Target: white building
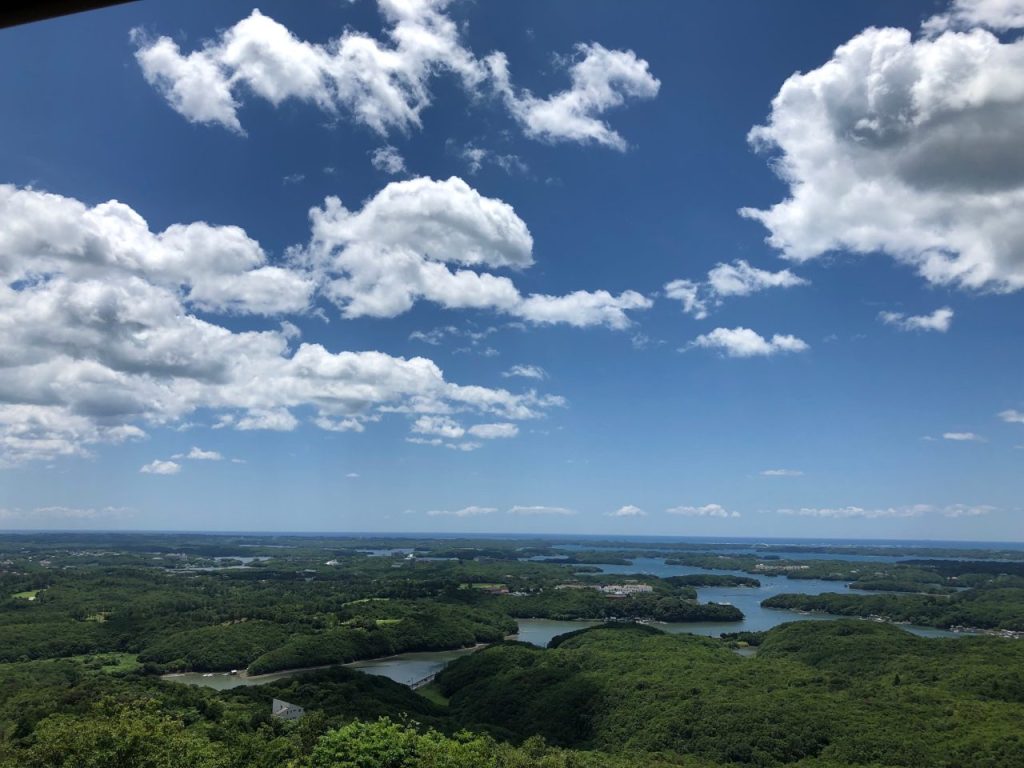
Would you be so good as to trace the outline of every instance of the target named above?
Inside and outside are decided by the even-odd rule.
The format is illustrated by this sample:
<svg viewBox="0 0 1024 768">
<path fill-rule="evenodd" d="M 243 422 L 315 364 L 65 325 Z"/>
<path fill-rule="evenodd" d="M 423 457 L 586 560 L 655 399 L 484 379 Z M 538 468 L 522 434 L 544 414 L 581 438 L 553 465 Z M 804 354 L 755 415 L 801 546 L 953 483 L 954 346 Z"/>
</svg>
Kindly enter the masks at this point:
<svg viewBox="0 0 1024 768">
<path fill-rule="evenodd" d="M 301 706 L 294 705 L 279 699 L 272 699 L 272 716 L 282 720 L 299 720 L 304 714 L 304 710 Z"/>
<path fill-rule="evenodd" d="M 606 594 L 619 595 L 626 595 L 644 593 L 648 593 L 653 591 L 653 586 L 646 584 L 619 584 L 615 585 L 609 585 L 601 586 L 600 590 Z"/>
</svg>

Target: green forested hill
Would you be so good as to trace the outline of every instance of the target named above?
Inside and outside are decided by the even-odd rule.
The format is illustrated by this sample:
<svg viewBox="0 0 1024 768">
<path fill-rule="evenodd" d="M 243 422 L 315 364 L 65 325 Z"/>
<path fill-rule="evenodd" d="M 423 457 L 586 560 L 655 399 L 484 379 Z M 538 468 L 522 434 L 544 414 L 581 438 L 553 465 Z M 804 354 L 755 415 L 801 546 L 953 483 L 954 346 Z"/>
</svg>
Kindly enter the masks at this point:
<svg viewBox="0 0 1024 768">
<path fill-rule="evenodd" d="M 493 647 L 453 664 L 438 680 L 455 713 L 465 720 L 505 728 L 520 738 L 535 732 L 563 745 L 621 753 L 677 753 L 724 764 L 825 766 L 853 765 L 1010 767 L 1024 764 L 1024 706 L 1024 644 L 980 637 L 956 641 L 916 638 L 893 627 L 857 621 L 793 623 L 768 632 L 757 658 L 741 658 L 714 640 L 635 629 L 596 629 L 582 632 L 547 651 L 512 643 Z"/>
</svg>

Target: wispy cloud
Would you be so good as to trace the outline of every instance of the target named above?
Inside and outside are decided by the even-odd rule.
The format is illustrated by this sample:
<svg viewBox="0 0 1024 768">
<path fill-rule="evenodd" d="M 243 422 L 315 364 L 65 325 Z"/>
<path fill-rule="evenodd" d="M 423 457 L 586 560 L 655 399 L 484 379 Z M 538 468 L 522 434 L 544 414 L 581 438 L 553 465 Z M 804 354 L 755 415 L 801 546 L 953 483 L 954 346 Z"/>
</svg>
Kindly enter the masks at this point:
<svg viewBox="0 0 1024 768">
<path fill-rule="evenodd" d="M 640 517 L 648 515 L 644 510 L 634 505 L 624 505 L 616 510 L 605 513 L 605 516 L 621 518 L 632 517 Z"/>
<path fill-rule="evenodd" d="M 669 514 L 691 517 L 737 518 L 741 516 L 739 512 L 729 510 L 718 504 L 708 504 L 701 506 L 679 506 L 670 508 L 665 511 Z"/>
<path fill-rule="evenodd" d="M 394 146 L 387 145 L 374 150 L 371 156 L 371 163 L 375 169 L 384 173 L 391 175 L 397 175 L 406 172 L 406 166 L 404 158 Z"/>
<path fill-rule="evenodd" d="M 502 373 L 502 377 L 517 377 L 540 380 L 546 379 L 548 375 L 545 369 L 537 365 L 524 364 L 520 365 L 515 365 Z"/>
<path fill-rule="evenodd" d="M 972 432 L 945 432 L 942 436 L 944 440 L 959 442 L 986 442 L 986 438 Z"/>
<path fill-rule="evenodd" d="M 952 518 L 986 515 L 996 510 L 994 506 L 956 504 L 944 506 L 936 506 L 928 504 L 911 505 L 874 508 L 854 506 L 820 508 L 810 507 L 777 509 L 778 514 L 792 516 L 841 519 L 856 518 L 868 519 L 920 517 L 926 515 L 939 515 Z"/>
<path fill-rule="evenodd" d="M 772 288 L 786 288 L 806 285 L 810 282 L 787 269 L 774 272 L 754 267 L 744 260 L 737 260 L 731 263 L 719 263 L 708 272 L 706 281 L 698 282 L 686 279 L 676 279 L 664 285 L 664 293 L 667 298 L 680 301 L 684 312 L 698 319 L 705 319 L 713 307 L 720 306 L 726 297 L 746 296 Z"/>
<path fill-rule="evenodd" d="M 1008 423 L 1015 423 L 1024 424 L 1024 412 L 1014 409 L 1009 409 L 1003 411 L 998 414 L 999 418 Z"/>
<path fill-rule="evenodd" d="M 804 472 L 800 470 L 790 469 L 768 469 L 760 471 L 759 475 L 767 477 L 796 477 L 803 476 Z"/>
<path fill-rule="evenodd" d="M 903 331 L 932 331 L 944 333 L 950 329 L 954 314 L 953 310 L 947 306 L 936 310 L 929 315 L 909 316 L 902 313 L 886 311 L 880 312 L 878 316 L 879 320 L 887 325 L 893 326 Z"/>
<path fill-rule="evenodd" d="M 497 508 L 472 505 L 466 507 L 454 510 L 430 510 L 425 513 L 429 516 L 444 516 L 467 517 L 479 516 L 491 514 L 497 512 Z"/>
<path fill-rule="evenodd" d="M 568 508 L 555 506 L 544 506 L 540 505 L 534 506 L 523 506 L 517 505 L 512 507 L 508 510 L 508 514 L 528 516 L 535 515 L 564 515 L 562 516 L 577 515 L 576 511 Z"/>
<path fill-rule="evenodd" d="M 179 473 L 181 469 L 181 465 L 173 461 L 154 460 L 140 468 L 140 472 L 145 474 L 166 475 L 174 475 Z"/>
<path fill-rule="evenodd" d="M 222 454 L 216 451 L 209 451 L 193 446 L 188 453 L 181 453 L 173 455 L 172 458 L 178 460 L 182 459 L 204 461 L 219 461 L 224 458 Z"/>
</svg>

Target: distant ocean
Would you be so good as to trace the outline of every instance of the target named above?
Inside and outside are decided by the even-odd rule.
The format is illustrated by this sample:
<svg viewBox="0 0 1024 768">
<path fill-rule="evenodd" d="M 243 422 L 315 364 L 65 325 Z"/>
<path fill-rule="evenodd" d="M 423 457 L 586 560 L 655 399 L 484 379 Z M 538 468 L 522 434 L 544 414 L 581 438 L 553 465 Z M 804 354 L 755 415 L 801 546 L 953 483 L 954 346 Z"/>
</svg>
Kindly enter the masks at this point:
<svg viewBox="0 0 1024 768">
<path fill-rule="evenodd" d="M 411 538 L 439 539 L 514 540 L 537 539 L 563 542 L 574 541 L 591 543 L 612 542 L 628 542 L 632 544 L 666 544 L 679 543 L 702 544 L 716 547 L 765 545 L 777 549 L 786 545 L 801 546 L 864 546 L 906 548 L 993 549 L 1024 550 L 1024 542 L 996 541 L 959 541 L 912 539 L 861 539 L 745 537 L 713 537 L 634 535 L 521 533 L 426 532 L 420 531 L 398 532 L 336 532 L 244 531 L 139 531 L 139 533 L 168 533 L 187 534 L 316 537 L 336 537 L 396 539 Z M 117 531 L 124 534 L 131 531 Z"/>
</svg>

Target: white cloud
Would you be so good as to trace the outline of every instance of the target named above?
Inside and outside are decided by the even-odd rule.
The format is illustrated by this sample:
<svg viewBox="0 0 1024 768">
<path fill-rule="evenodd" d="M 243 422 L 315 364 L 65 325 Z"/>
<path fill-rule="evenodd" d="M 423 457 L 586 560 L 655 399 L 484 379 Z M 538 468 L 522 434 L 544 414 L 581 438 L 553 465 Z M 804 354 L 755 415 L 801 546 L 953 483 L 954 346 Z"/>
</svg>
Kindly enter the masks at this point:
<svg viewBox="0 0 1024 768">
<path fill-rule="evenodd" d="M 356 479 L 360 477 L 360 474 L 355 472 L 348 472 L 350 473 L 346 473 L 345 477 L 349 479 Z"/>
<path fill-rule="evenodd" d="M 535 418 L 565 402 L 556 396 L 450 383 L 435 363 L 423 357 L 401 358 L 374 351 L 330 352 L 320 344 L 300 343 L 291 323 L 274 330 L 234 331 L 197 312 L 277 315 L 307 308 L 316 281 L 298 265 L 271 266 L 259 245 L 237 227 L 215 227 L 204 223 L 176 224 L 155 235 L 136 212 L 118 201 L 89 207 L 71 198 L 0 185 L 0 360 L 0 464 L 86 453 L 90 445 L 142 438 L 149 428 L 177 426 L 199 411 L 208 411 L 219 428 L 292 430 L 300 423 L 295 409 L 310 413 L 310 422 L 324 429 L 358 431 L 387 413 L 442 416 L 459 411 L 510 421 Z M 450 241 L 459 246 L 458 221 L 453 221 Z M 485 258 L 501 261 L 501 245 Z"/>
<path fill-rule="evenodd" d="M 293 431 L 298 425 L 298 421 L 292 413 L 286 408 L 253 408 L 247 414 L 237 420 L 234 425 L 236 429 L 243 431 L 261 430 L 276 431 Z"/>
<path fill-rule="evenodd" d="M 771 163 L 790 188 L 790 197 L 766 210 L 744 209 L 740 213 L 763 223 L 769 231 L 769 243 L 799 263 L 839 249 L 866 255 L 880 250 L 913 267 L 930 283 L 1007 292 L 1024 288 L 1024 162 L 1019 140 L 1024 124 L 1024 39 L 1004 43 L 988 30 L 952 31 L 916 39 L 905 29 L 869 28 L 837 49 L 832 59 L 818 69 L 790 76 L 775 97 L 767 123 L 752 130 L 749 138 L 756 148 L 777 152 Z M 959 3 L 956 9 L 997 22 L 1000 11 L 1012 10 L 1002 20 L 1017 23 L 1019 4 L 988 2 Z"/>
<path fill-rule="evenodd" d="M 454 75 L 474 100 L 486 89 L 497 93 L 528 136 L 550 141 L 566 140 L 624 148 L 625 140 L 600 119 L 604 113 L 631 98 L 654 98 L 660 83 L 648 73 L 648 64 L 630 51 L 610 51 L 595 43 L 576 46 L 582 58 L 570 67 L 571 89 L 542 100 L 527 92 L 518 93 L 509 81 L 507 60 L 501 52 L 479 61 L 463 44 L 457 24 L 444 13 L 451 0 L 377 0 L 385 20 L 386 42 L 350 29 L 324 45 L 299 40 L 287 28 L 256 10 L 196 51 L 184 55 L 175 41 L 165 36 L 152 40 L 139 30 L 133 30 L 137 61 L 147 81 L 166 99 L 170 106 L 191 122 L 219 125 L 244 135 L 238 114 L 243 96 L 256 96 L 278 106 L 289 99 L 311 104 L 332 116 L 344 114 L 382 136 L 421 127 L 421 113 L 432 103 L 431 80 L 438 74 Z"/>
<path fill-rule="evenodd" d="M 405 441 L 412 444 L 421 445 L 439 446 L 443 445 L 443 441 L 439 438 L 429 438 L 407 437 Z"/>
<path fill-rule="evenodd" d="M 492 439 L 511 438 L 517 436 L 520 429 L 515 423 L 486 423 L 471 426 L 467 431 L 470 435 L 478 438 L 487 439 Z"/>
<path fill-rule="evenodd" d="M 679 279 L 668 282 L 664 287 L 666 297 L 682 302 L 684 313 L 693 315 L 696 319 L 705 319 L 708 315 L 707 303 L 701 296 L 701 286 L 689 280 Z"/>
<path fill-rule="evenodd" d="M 445 447 L 451 450 L 466 452 L 476 451 L 484 445 L 482 443 L 471 441 L 464 441 L 466 442 L 452 443 L 446 443 Z"/>
<path fill-rule="evenodd" d="M 794 477 L 803 476 L 804 472 L 800 470 L 786 469 L 768 469 L 760 472 L 760 475 L 767 477 Z"/>
<path fill-rule="evenodd" d="M 420 416 L 412 425 L 412 431 L 419 434 L 434 435 L 449 439 L 457 439 L 463 437 L 467 431 L 454 420 L 444 416 Z"/>
<path fill-rule="evenodd" d="M 945 432 L 942 436 L 945 440 L 963 442 L 984 442 L 985 438 L 972 432 Z"/>
<path fill-rule="evenodd" d="M 592 291 L 579 291 L 563 296 L 553 296 L 534 294 L 521 300 L 512 312 L 518 316 L 536 324 L 554 324 L 563 323 L 578 327 L 601 325 L 620 330 L 627 328 L 633 323 L 626 312 L 633 310 L 645 310 L 653 305 L 652 300 L 630 289 L 615 296 L 604 290 Z"/>
<path fill-rule="evenodd" d="M 796 275 L 787 269 L 775 272 L 754 267 L 744 260 L 737 260 L 730 264 L 720 263 L 708 272 L 708 284 L 715 297 L 736 296 L 746 296 L 770 288 L 782 288 L 806 285 L 809 281 Z"/>
<path fill-rule="evenodd" d="M 650 308 L 650 300 L 631 290 L 615 296 L 606 291 L 579 291 L 563 296 L 532 295 L 524 298 L 509 277 L 479 270 L 523 269 L 532 265 L 533 240 L 527 227 L 507 203 L 481 195 L 462 180 L 454 176 L 446 181 L 420 178 L 390 183 L 358 211 L 348 211 L 337 197 L 327 198 L 323 207 L 310 210 L 314 238 L 306 249 L 292 251 L 292 256 L 323 277 L 323 293 L 340 308 L 344 317 L 393 317 L 409 310 L 419 300 L 431 301 L 449 309 L 487 309 L 525 319 L 537 324 L 564 323 L 579 327 L 602 325 L 620 330 L 631 323 L 626 311 Z"/>
<path fill-rule="evenodd" d="M 404 158 L 394 146 L 386 145 L 375 150 L 371 156 L 371 163 L 376 170 L 392 175 L 402 174 L 406 172 L 406 166 Z"/>
<path fill-rule="evenodd" d="M 927 504 L 917 504 L 882 508 L 866 508 L 855 506 L 828 508 L 810 508 L 782 509 L 776 510 L 778 514 L 805 517 L 846 519 L 853 518 L 873 519 L 918 517 L 926 515 L 939 515 L 947 517 L 979 516 L 993 512 L 997 508 L 985 505 L 966 505 L 958 504 L 939 507 Z"/>
<path fill-rule="evenodd" d="M 701 283 L 684 279 L 672 280 L 664 286 L 665 295 L 682 303 L 684 312 L 693 315 L 697 320 L 708 317 L 710 307 L 721 305 L 725 297 L 744 296 L 772 288 L 785 288 L 806 285 L 810 282 L 787 269 L 774 272 L 754 267 L 744 260 L 737 260 L 731 263 L 719 263 L 708 272 L 706 281 Z"/>
<path fill-rule="evenodd" d="M 38 527 L 42 525 L 57 523 L 62 527 L 91 522 L 106 522 L 126 519 L 134 516 L 134 511 L 128 508 L 110 506 L 98 508 L 83 508 L 55 505 L 39 507 L 29 510 L 0 508 L 0 522 L 7 524 L 19 524 L 29 527 Z"/>
<path fill-rule="evenodd" d="M 648 63 L 631 51 L 611 51 L 596 43 L 576 45 L 578 59 L 568 68 L 572 87 L 547 98 L 538 98 L 528 91 L 517 92 L 510 82 L 508 62 L 504 54 L 495 52 L 485 59 L 496 89 L 503 97 L 512 115 L 518 120 L 527 136 L 551 142 L 567 141 L 599 144 L 623 151 L 628 147 L 625 139 L 600 118 L 609 110 L 621 106 L 629 99 L 653 99 L 659 91 L 660 82 L 650 74 Z"/>
<path fill-rule="evenodd" d="M 207 451 L 194 446 L 187 454 L 176 454 L 171 458 L 176 459 L 182 459 L 206 461 L 219 461 L 223 459 L 223 455 L 216 451 Z"/>
<path fill-rule="evenodd" d="M 466 339 L 471 347 L 479 347 L 483 341 L 493 334 L 498 332 L 498 328 L 494 326 L 479 328 L 471 325 L 462 329 L 452 325 L 439 327 L 426 331 L 415 330 L 409 336 L 410 340 L 420 341 L 437 347 L 446 339 L 451 338 Z M 479 352 L 485 356 L 492 356 L 487 348 Z M 456 351 L 472 351 L 464 348 Z"/>
<path fill-rule="evenodd" d="M 381 0 L 379 5 L 388 25 L 389 45 L 351 30 L 324 46 L 300 41 L 284 26 L 256 10 L 198 51 L 183 56 L 175 42 L 165 36 L 151 42 L 137 32 L 132 33 L 139 47 L 135 55 L 148 82 L 158 89 L 174 109 L 192 122 L 218 123 L 241 134 L 237 113 L 240 93 L 251 93 L 277 106 L 289 98 L 311 103 L 331 114 L 343 111 L 381 135 L 421 126 L 420 114 L 430 103 L 429 81 L 436 72 L 447 71 L 459 76 L 467 90 L 474 91 L 486 77 L 485 69 L 461 45 L 456 24 L 442 13 L 449 0 Z"/>
<path fill-rule="evenodd" d="M 578 514 L 576 511 L 567 508 L 554 506 L 521 506 L 517 505 L 512 507 L 508 510 L 509 514 L 526 516 L 541 515 L 546 515 L 566 516 Z"/>
<path fill-rule="evenodd" d="M 1024 0 L 953 0 L 949 12 L 932 17 L 924 23 L 923 29 L 930 34 L 938 34 L 951 28 L 959 29 L 983 26 L 998 30 L 1006 30 L 1024 27 Z"/>
<path fill-rule="evenodd" d="M 952 309 L 946 307 L 935 310 L 932 314 L 916 316 L 908 316 L 902 313 L 885 311 L 881 312 L 878 317 L 885 324 L 894 326 L 903 331 L 934 331 L 945 333 L 950 328 L 954 314 Z"/>
<path fill-rule="evenodd" d="M 526 173 L 529 169 L 525 162 L 518 156 L 513 154 L 503 154 L 468 143 L 457 153 L 466 163 L 469 174 L 474 175 L 480 171 L 486 165 L 495 165 L 508 174 L 519 173 Z"/>
<path fill-rule="evenodd" d="M 525 364 L 527 365 L 515 365 L 506 371 L 502 373 L 502 377 L 519 377 L 531 379 L 542 380 L 546 379 L 548 375 L 546 371 L 541 366 Z"/>
<path fill-rule="evenodd" d="M 974 505 L 954 504 L 942 508 L 937 512 L 946 517 L 972 517 L 986 515 L 997 511 L 996 507 L 988 505 Z"/>
<path fill-rule="evenodd" d="M 737 518 L 741 516 L 739 512 L 727 510 L 722 506 L 718 504 L 709 504 L 701 506 L 679 506 L 667 509 L 666 512 L 669 514 L 692 517 Z"/>
<path fill-rule="evenodd" d="M 181 467 L 178 463 L 172 461 L 155 460 L 141 467 L 139 471 L 146 474 L 167 475 L 179 474 Z"/>
<path fill-rule="evenodd" d="M 425 513 L 429 516 L 442 516 L 471 517 L 491 514 L 497 512 L 497 508 L 492 507 L 474 506 L 469 506 L 455 510 L 430 510 Z"/>
<path fill-rule="evenodd" d="M 8 283 L 34 281 L 49 283 L 62 278 L 84 285 L 92 281 L 90 291 L 98 294 L 107 275 L 116 275 L 124 285 L 122 291 L 142 291 L 153 285 L 183 295 L 187 306 L 206 312 L 273 315 L 307 309 L 315 286 L 310 278 L 299 272 L 270 264 L 261 246 L 237 226 L 212 226 L 204 222 L 171 225 L 162 232 L 152 232 L 144 218 L 128 206 L 114 200 L 90 208 L 76 199 L 0 184 L 0 221 L 7 222 L 0 230 L 0 274 Z M 147 314 L 142 307 L 136 313 Z"/>
<path fill-rule="evenodd" d="M 809 349 L 809 344 L 794 336 L 774 334 L 769 340 L 750 329 L 741 327 L 731 329 L 717 328 L 710 332 L 697 337 L 689 346 L 722 350 L 728 357 L 741 358 L 760 356 L 770 356 L 781 353 L 800 352 Z"/>
<path fill-rule="evenodd" d="M 1015 423 L 1024 424 L 1024 413 L 1015 409 L 1010 409 L 1001 412 L 998 414 L 999 418 L 1008 423 Z"/>
<path fill-rule="evenodd" d="M 614 511 L 605 513 L 605 516 L 612 517 L 639 517 L 646 516 L 646 512 L 640 508 L 634 505 L 625 505 Z"/>
</svg>

